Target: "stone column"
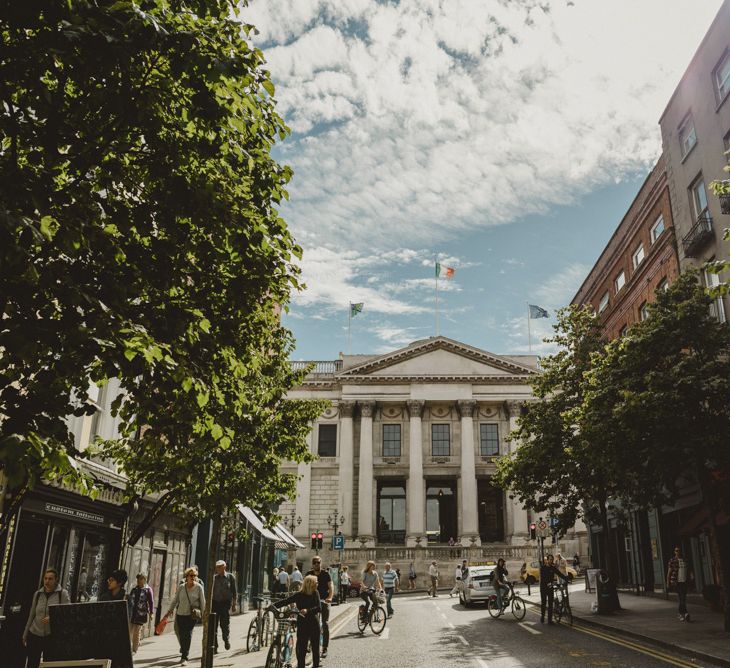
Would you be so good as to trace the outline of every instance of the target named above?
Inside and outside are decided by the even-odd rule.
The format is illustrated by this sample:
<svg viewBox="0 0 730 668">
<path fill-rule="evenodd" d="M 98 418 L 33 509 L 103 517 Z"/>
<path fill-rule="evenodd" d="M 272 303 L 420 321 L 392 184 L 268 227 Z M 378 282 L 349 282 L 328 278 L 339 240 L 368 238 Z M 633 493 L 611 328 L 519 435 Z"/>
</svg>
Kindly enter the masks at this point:
<svg viewBox="0 0 730 668">
<path fill-rule="evenodd" d="M 353 516 L 354 461 L 353 418 L 354 402 L 341 402 L 339 406 L 340 428 L 339 477 L 339 489 L 337 509 L 345 519 L 341 530 L 348 540 L 352 538 Z"/>
<path fill-rule="evenodd" d="M 517 544 L 522 545 L 528 537 L 528 516 L 527 511 L 516 498 L 511 500 L 507 494 L 506 505 L 508 512 L 508 526 L 510 533 L 509 539 L 512 544 Z M 522 402 L 518 401 L 511 401 L 506 404 L 509 417 L 509 428 L 510 432 L 514 431 L 517 427 L 517 421 L 521 412 Z M 520 445 L 515 441 L 510 442 L 510 452 L 514 452 Z"/>
<path fill-rule="evenodd" d="M 473 414 L 476 402 L 472 400 L 460 400 L 458 404 L 461 417 L 461 470 L 460 482 L 461 492 L 461 537 L 463 545 L 479 545 L 480 541 L 478 528 L 477 503 L 477 485 L 476 476 Z"/>
<path fill-rule="evenodd" d="M 375 402 L 359 402 L 361 418 L 360 431 L 358 516 L 358 531 L 360 539 L 365 539 L 365 547 L 374 547 L 373 500 L 373 429 L 372 418 Z"/>
<path fill-rule="evenodd" d="M 302 518 L 302 523 L 295 528 L 295 536 L 301 539 L 302 544 L 309 545 L 310 527 L 310 500 L 311 478 L 311 464 L 307 463 L 298 463 L 297 476 L 295 511 L 297 515 Z M 314 427 L 308 437 L 310 452 L 314 450 Z"/>
<path fill-rule="evenodd" d="M 409 439 L 409 474 L 407 498 L 408 522 L 407 545 L 412 548 L 420 543 L 426 547 L 425 522 L 426 503 L 425 494 L 425 483 L 423 473 L 422 428 L 422 413 L 424 405 L 424 401 L 407 401 L 410 418 Z"/>
</svg>

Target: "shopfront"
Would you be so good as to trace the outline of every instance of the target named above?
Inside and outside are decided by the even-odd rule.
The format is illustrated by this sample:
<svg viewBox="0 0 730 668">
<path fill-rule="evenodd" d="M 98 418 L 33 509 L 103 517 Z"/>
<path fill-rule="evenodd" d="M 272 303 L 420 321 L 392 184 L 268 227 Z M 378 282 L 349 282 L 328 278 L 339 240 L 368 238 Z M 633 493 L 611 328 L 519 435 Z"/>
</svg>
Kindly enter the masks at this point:
<svg viewBox="0 0 730 668">
<path fill-rule="evenodd" d="M 62 587 L 67 590 L 73 602 L 95 601 L 102 590 L 109 572 L 119 566 L 122 532 L 127 512 L 120 490 L 104 490 L 96 501 L 62 489 L 44 485 L 28 494 L 12 522 L 8 535 L 3 556 L 3 578 L 0 584 L 0 609 L 6 620 L 0 630 L 0 653 L 5 668 L 23 668 L 25 657 L 21 643 L 21 635 L 28 616 L 33 594 L 41 585 L 44 569 L 51 567 L 58 570 Z"/>
</svg>

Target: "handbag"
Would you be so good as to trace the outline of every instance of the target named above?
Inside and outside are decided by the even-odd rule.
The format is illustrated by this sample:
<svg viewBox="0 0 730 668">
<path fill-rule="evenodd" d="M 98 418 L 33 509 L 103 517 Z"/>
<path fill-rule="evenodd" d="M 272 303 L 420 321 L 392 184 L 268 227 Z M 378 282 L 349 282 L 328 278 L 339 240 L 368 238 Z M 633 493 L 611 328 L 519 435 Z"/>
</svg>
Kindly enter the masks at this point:
<svg viewBox="0 0 730 668">
<path fill-rule="evenodd" d="M 188 598 L 188 602 L 191 610 L 191 618 L 196 624 L 202 620 L 202 611 L 198 608 L 193 608 L 190 599 L 187 589 L 187 585 L 183 585 L 186 596 Z"/>
<path fill-rule="evenodd" d="M 167 618 L 163 618 L 160 622 L 155 628 L 155 635 L 159 636 L 163 634 L 166 626 L 168 622 Z"/>
</svg>

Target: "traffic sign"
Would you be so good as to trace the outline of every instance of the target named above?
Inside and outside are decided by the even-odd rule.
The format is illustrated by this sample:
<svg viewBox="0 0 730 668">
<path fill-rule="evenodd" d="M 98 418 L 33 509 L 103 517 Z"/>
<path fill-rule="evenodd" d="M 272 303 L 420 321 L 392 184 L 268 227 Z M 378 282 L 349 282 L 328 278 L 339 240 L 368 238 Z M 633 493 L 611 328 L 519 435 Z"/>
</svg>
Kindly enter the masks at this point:
<svg viewBox="0 0 730 668">
<path fill-rule="evenodd" d="M 345 549 L 345 536 L 339 532 L 337 535 L 333 536 L 332 541 L 332 550 L 341 550 Z"/>
<path fill-rule="evenodd" d="M 547 524 L 544 519 L 540 519 L 538 523 L 538 525 L 539 529 L 544 530 L 547 528 Z"/>
</svg>

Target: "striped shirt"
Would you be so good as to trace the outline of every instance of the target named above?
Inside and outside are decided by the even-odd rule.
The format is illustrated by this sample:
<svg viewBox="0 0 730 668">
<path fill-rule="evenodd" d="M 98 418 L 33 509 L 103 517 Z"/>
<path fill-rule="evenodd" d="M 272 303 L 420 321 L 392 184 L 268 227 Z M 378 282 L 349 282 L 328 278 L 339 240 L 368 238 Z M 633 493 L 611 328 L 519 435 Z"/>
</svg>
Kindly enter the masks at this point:
<svg viewBox="0 0 730 668">
<path fill-rule="evenodd" d="M 396 584 L 398 580 L 397 574 L 394 569 L 384 571 L 382 576 L 383 584 L 384 588 L 388 589 L 391 588 L 395 588 Z"/>
</svg>

